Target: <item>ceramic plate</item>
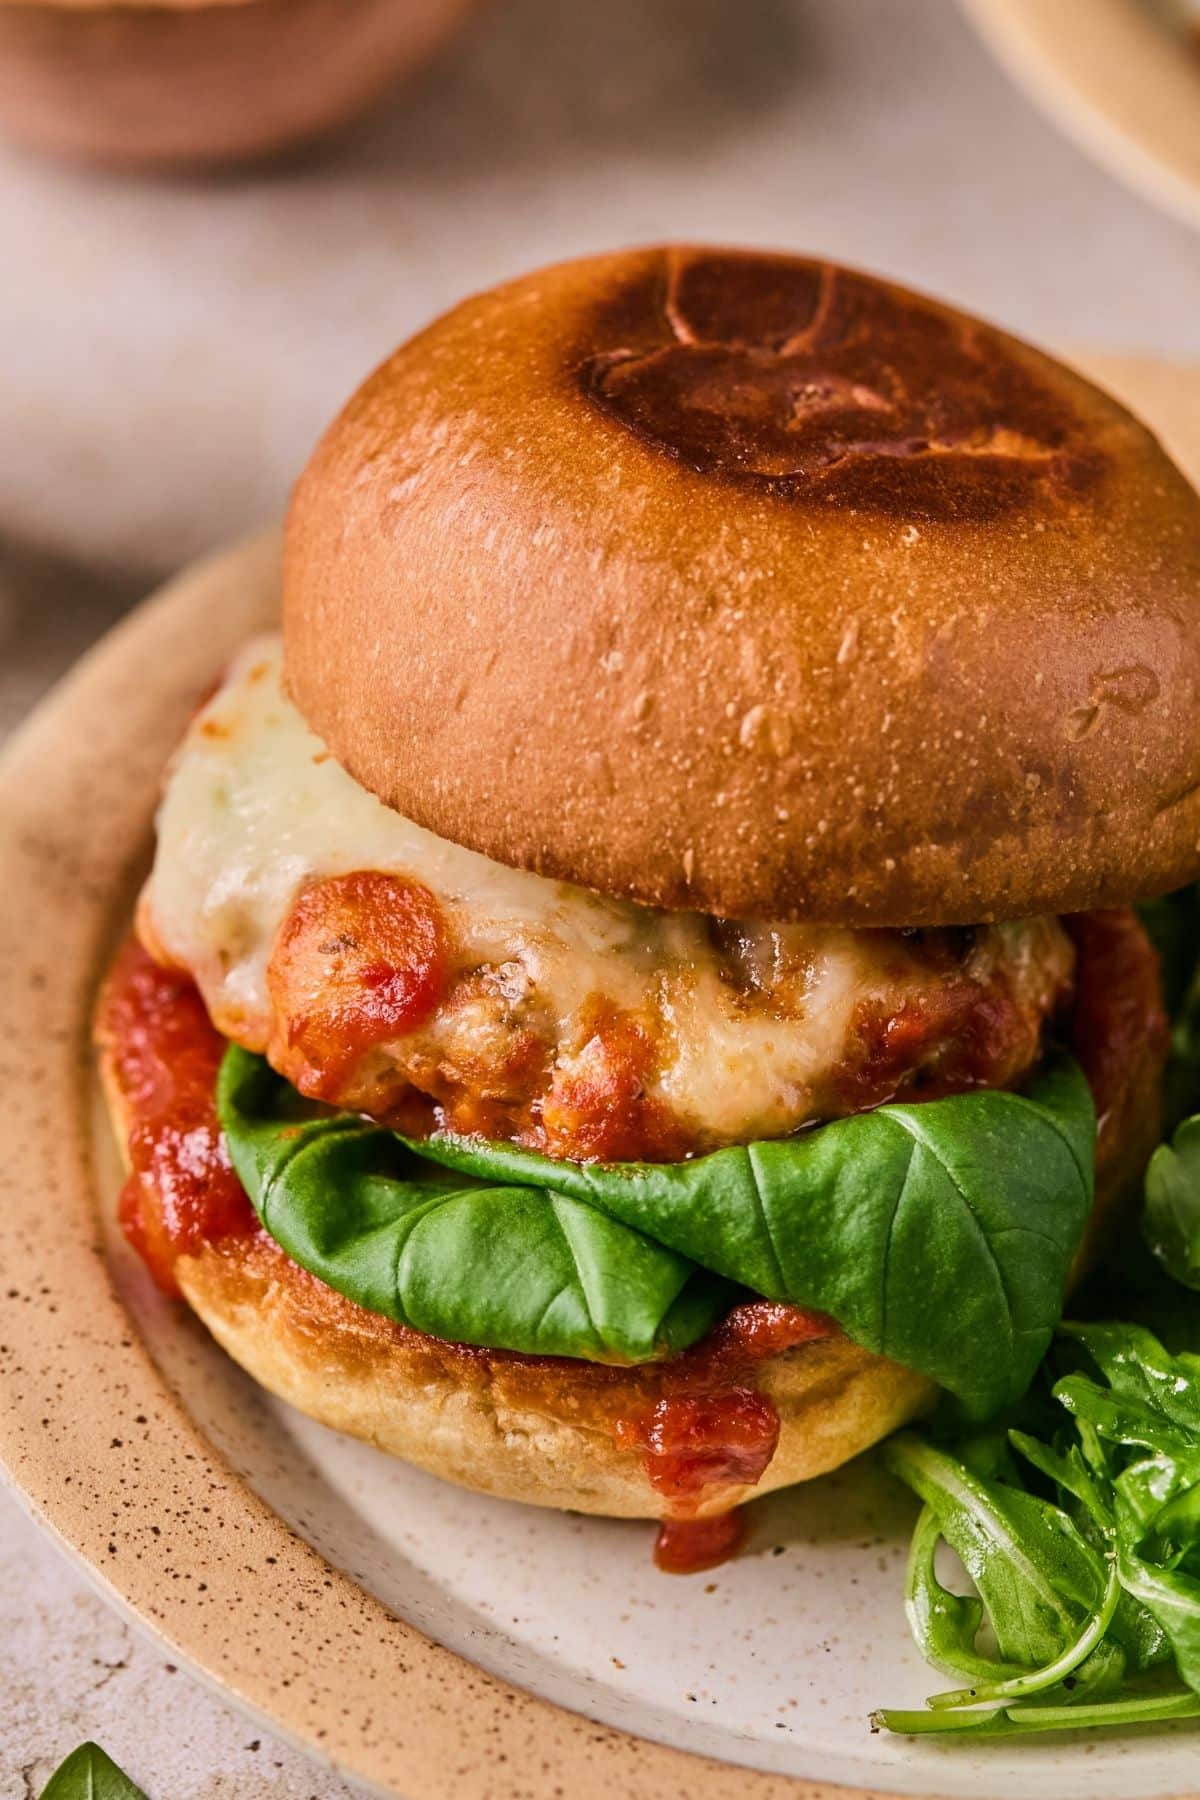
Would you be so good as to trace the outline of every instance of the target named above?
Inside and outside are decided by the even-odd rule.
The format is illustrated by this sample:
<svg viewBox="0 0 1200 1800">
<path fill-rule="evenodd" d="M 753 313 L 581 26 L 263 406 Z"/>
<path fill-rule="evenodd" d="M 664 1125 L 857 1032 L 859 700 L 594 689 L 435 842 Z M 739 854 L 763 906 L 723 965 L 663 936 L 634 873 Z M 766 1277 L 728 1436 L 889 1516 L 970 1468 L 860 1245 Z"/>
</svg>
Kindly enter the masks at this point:
<svg viewBox="0 0 1200 1800">
<path fill-rule="evenodd" d="M 169 1644 L 174 1655 L 314 1754 L 378 1791 L 412 1800 L 576 1800 L 819 1799 L 832 1791 L 1067 1800 L 1183 1793 L 1194 1779 L 1198 1739 L 1184 1730 L 1082 1743 L 1042 1739 L 970 1749 L 872 1736 L 867 1715 L 877 1703 L 917 1704 L 932 1682 L 909 1646 L 900 1597 L 910 1503 L 870 1458 L 827 1479 L 756 1504 L 747 1548 L 732 1565 L 690 1580 L 659 1575 L 650 1563 L 652 1527 L 541 1513 L 452 1489 L 313 1425 L 255 1389 L 214 1347 L 194 1320 L 157 1297 L 109 1227 L 118 1164 L 95 1094 L 86 1039 L 95 985 L 143 873 L 160 770 L 190 711 L 240 639 L 271 617 L 277 600 L 276 543 L 268 539 L 198 565 L 121 625 L 77 669 L 8 749 L 0 778 L 0 1457 L 31 1510 L 83 1563 L 110 1598 Z M 1200 373 L 1145 362 L 1102 365 L 1200 475 Z"/>
<path fill-rule="evenodd" d="M 964 8 L 1006 67 L 1070 135 L 1120 177 L 1160 204 L 1200 225 L 1200 9 L 1194 0 L 963 0 Z"/>
</svg>

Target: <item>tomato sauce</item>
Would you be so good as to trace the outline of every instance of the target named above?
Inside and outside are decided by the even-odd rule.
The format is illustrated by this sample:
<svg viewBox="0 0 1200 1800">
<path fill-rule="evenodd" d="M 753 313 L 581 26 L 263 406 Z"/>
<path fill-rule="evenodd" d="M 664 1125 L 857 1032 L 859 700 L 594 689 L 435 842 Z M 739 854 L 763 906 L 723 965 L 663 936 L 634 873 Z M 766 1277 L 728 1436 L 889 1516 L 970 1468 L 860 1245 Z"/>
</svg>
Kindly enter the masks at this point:
<svg viewBox="0 0 1200 1800">
<path fill-rule="evenodd" d="M 699 1519 L 666 1519 L 659 1528 L 653 1553 L 655 1564 L 662 1572 L 670 1574 L 694 1574 L 717 1567 L 735 1555 L 745 1536 L 745 1517 L 740 1507 Z"/>
<path fill-rule="evenodd" d="M 267 1054 L 274 1065 L 305 1095 L 335 1104 L 345 1078 L 374 1047 L 412 1032 L 432 1015 L 448 984 L 448 953 L 443 915 L 434 895 L 419 881 L 372 871 L 360 871 L 312 882 L 302 889 L 278 933 L 268 967 L 267 982 L 277 1023 Z"/>
<path fill-rule="evenodd" d="M 573 1160 L 626 1161 L 673 1161 L 682 1159 L 691 1146 L 691 1138 L 666 1105 L 646 1092 L 656 1063 L 653 1038 L 636 1017 L 597 997 L 587 1010 L 582 1047 L 573 1059 L 570 1071 L 555 1071 L 549 1091 L 535 1108 L 536 1122 L 521 1133 L 523 1140 L 546 1153 Z"/>
<path fill-rule="evenodd" d="M 853 1036 L 859 1050 L 838 1086 L 847 1112 L 869 1110 L 897 1098 L 925 1101 L 981 1087 L 1004 1087 L 1021 1077 L 1038 1058 L 1044 1022 L 1040 1010 L 1019 1005 L 1003 972 L 984 984 L 964 979 L 949 979 L 893 1009 L 868 1000 L 857 1006 Z"/>
<path fill-rule="evenodd" d="M 216 1116 L 215 1083 L 224 1047 L 190 978 L 157 965 L 133 938 L 123 946 L 102 993 L 97 1019 L 96 1038 L 111 1058 L 113 1078 L 130 1125 L 127 1152 L 131 1172 L 120 1197 L 118 1215 L 125 1235 L 165 1292 L 178 1294 L 173 1268 L 177 1258 L 228 1236 L 257 1232 L 257 1218 L 231 1165 Z"/>
<path fill-rule="evenodd" d="M 654 1561 L 667 1573 L 691 1573 L 710 1568 L 734 1554 L 744 1528 L 736 1508 L 698 1518 L 699 1512 L 727 1493 L 757 1484 L 770 1463 L 778 1443 L 780 1420 L 772 1401 L 742 1380 L 756 1364 L 795 1346 L 838 1334 L 836 1323 L 819 1313 L 762 1300 L 737 1305 L 693 1350 L 661 1367 L 662 1393 L 643 1410 L 615 1422 L 613 1434 L 619 1448 L 639 1450 L 649 1485 L 667 1501 L 668 1515 L 658 1534 Z"/>
<path fill-rule="evenodd" d="M 1115 1136 L 1141 1096 L 1147 1072 L 1156 1081 L 1169 1046 L 1169 1025 L 1163 999 L 1158 955 L 1132 909 L 1116 909 L 1073 915 L 1064 921 L 1077 950 L 1076 983 L 1069 1024 L 1069 1042 L 1092 1087 L 1099 1123 L 1101 1150 Z"/>
<path fill-rule="evenodd" d="M 672 1513 L 660 1529 L 655 1550 L 656 1564 L 667 1572 L 685 1573 L 711 1567 L 733 1553 L 743 1533 L 735 1510 L 702 1519 L 693 1516 L 702 1503 L 728 1489 L 756 1485 L 770 1462 L 778 1441 L 781 1421 L 773 1404 L 753 1388 L 737 1387 L 716 1394 L 662 1398 L 645 1416 L 618 1421 L 613 1434 L 620 1447 L 640 1450 L 649 1484 L 667 1499 Z"/>
</svg>

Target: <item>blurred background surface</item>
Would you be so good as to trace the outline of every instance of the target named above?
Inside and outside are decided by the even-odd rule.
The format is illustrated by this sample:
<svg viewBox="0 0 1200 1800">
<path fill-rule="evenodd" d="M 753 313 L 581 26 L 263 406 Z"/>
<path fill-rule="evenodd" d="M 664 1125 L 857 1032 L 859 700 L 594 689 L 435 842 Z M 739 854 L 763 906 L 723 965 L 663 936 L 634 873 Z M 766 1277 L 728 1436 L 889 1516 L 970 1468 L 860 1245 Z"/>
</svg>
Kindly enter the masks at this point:
<svg viewBox="0 0 1200 1800">
<path fill-rule="evenodd" d="M 95 567 L 155 574 L 274 513 L 319 429 L 361 377 L 402 337 L 460 295 L 546 260 L 629 242 L 677 236 L 813 249 L 921 284 L 1052 345 L 1071 341 L 1200 357 L 1200 237 L 1122 188 L 1030 107 L 947 0 L 606 0 L 603 6 L 562 5 L 560 0 L 490 0 L 432 65 L 344 140 L 290 164 L 235 175 L 168 179 L 107 174 L 0 150 L 0 355 L 7 427 L 0 451 L 0 533 Z"/>
<path fill-rule="evenodd" d="M 351 135 L 317 153 L 250 174 L 164 179 L 97 172 L 0 149 L 0 735 L 125 607 L 177 563 L 276 514 L 318 431 L 358 381 L 401 338 L 460 295 L 553 257 L 668 236 L 811 250 L 872 267 L 942 294 L 1051 346 L 1092 345 L 1200 360 L 1200 235 L 1128 192 L 1043 119 L 994 63 L 950 0 L 606 0 L 601 7 L 550 0 L 490 0 L 437 60 Z M 187 1684 L 157 1649 L 133 1640 L 2 1496 L 0 1503 L 0 1792 L 33 1795 L 59 1755 L 91 1730 L 137 1769 L 166 1771 L 158 1789 L 176 1800 L 331 1798 L 345 1790 Z"/>
</svg>

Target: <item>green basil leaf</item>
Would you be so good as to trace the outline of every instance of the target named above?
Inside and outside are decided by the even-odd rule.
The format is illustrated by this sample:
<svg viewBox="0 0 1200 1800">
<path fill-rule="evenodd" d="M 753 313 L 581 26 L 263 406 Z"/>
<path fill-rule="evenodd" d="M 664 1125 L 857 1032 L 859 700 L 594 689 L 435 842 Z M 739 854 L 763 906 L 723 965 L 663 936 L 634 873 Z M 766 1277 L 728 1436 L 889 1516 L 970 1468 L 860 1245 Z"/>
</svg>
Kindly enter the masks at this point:
<svg viewBox="0 0 1200 1800">
<path fill-rule="evenodd" d="M 1170 1143 L 1159 1145 L 1150 1160 L 1145 1181 L 1145 1202 L 1142 1227 L 1147 1244 L 1164 1270 L 1184 1286 L 1200 1289 L 1200 1116 L 1193 1115 L 1178 1126 Z"/>
<path fill-rule="evenodd" d="M 443 1339 L 524 1352 L 610 1362 L 644 1362 L 683 1349 L 701 1336 L 729 1308 L 733 1295 L 727 1283 L 586 1202 L 542 1186 L 484 1181 L 429 1163 L 394 1133 L 348 1114 L 316 1116 L 264 1061 L 232 1046 L 224 1058 L 218 1084 L 218 1110 L 233 1164 L 266 1230 L 304 1268 L 369 1310 Z"/>
<path fill-rule="evenodd" d="M 71 1753 L 54 1773 L 42 1793 L 41 1800 L 146 1800 L 144 1793 L 136 1787 L 98 1745 L 87 1741 Z"/>
<path fill-rule="evenodd" d="M 987 1090 L 919 1105 L 890 1105 L 823 1126 L 801 1137 L 721 1150 L 688 1163 L 607 1165 L 561 1162 L 511 1146 L 441 1135 L 412 1148 L 450 1168 L 484 1179 L 547 1188 L 590 1204 L 761 1296 L 827 1312 L 858 1342 L 928 1376 L 957 1396 L 969 1415 L 986 1416 L 1019 1396 L 1031 1379 L 1060 1317 L 1065 1284 L 1092 1202 L 1095 1122 L 1090 1090 L 1078 1066 L 1065 1057 L 1046 1068 L 1025 1094 Z"/>
</svg>

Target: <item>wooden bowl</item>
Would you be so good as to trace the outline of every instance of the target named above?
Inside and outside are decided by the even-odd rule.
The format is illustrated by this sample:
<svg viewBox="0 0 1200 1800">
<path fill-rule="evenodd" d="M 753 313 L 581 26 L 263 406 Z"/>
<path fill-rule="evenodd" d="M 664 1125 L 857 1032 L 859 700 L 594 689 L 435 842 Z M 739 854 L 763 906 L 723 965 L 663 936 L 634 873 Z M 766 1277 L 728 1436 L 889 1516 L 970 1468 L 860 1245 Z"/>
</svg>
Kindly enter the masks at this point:
<svg viewBox="0 0 1200 1800">
<path fill-rule="evenodd" d="M 428 55 L 468 11 L 474 0 L 0 0 L 0 131 L 42 149 L 114 165 L 203 165 L 266 157 L 318 138 L 349 121 L 383 95 L 396 78 Z"/>
<path fill-rule="evenodd" d="M 1067 134 L 1119 178 L 1193 225 L 1200 224 L 1200 56 L 1194 54 L 1182 16 L 1174 26 L 1169 9 L 1138 0 L 962 0 L 965 9 L 1000 62 Z"/>
</svg>

